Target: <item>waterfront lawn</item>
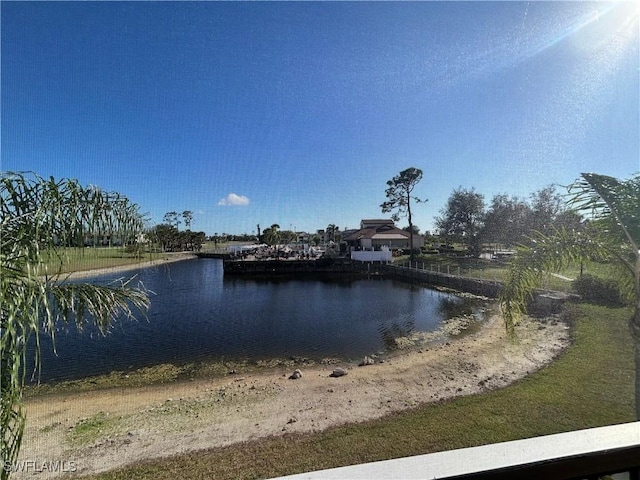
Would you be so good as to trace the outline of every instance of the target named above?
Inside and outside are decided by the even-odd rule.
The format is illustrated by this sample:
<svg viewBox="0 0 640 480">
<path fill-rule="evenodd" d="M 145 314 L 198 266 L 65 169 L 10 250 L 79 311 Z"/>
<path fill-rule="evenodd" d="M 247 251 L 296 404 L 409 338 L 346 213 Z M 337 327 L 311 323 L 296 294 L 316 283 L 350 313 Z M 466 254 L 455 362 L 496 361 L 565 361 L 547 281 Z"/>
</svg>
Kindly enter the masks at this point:
<svg viewBox="0 0 640 480">
<path fill-rule="evenodd" d="M 61 247 L 55 252 L 48 253 L 41 267 L 42 273 L 47 272 L 50 274 L 57 273 L 65 273 L 136 264 L 160 258 L 161 254 L 145 252 L 140 256 L 127 252 L 124 247 L 85 247 L 81 248 L 69 247 Z"/>
<path fill-rule="evenodd" d="M 145 462 L 119 470 L 92 477 L 103 480 L 130 479 L 165 479 L 186 478 L 247 479 L 271 477 L 340 466 L 474 446 L 600 426 L 634 421 L 634 377 L 633 344 L 627 327 L 631 312 L 630 308 L 614 309 L 581 304 L 570 306 L 567 315 L 573 324 L 574 343 L 557 361 L 511 386 L 492 392 L 424 406 L 378 420 L 335 428 L 318 434 L 288 435 L 245 443 L 240 445 L 179 455 L 170 458 Z"/>
<path fill-rule="evenodd" d="M 432 255 L 421 255 L 416 258 L 418 268 L 467 277 L 491 281 L 506 281 L 508 272 L 508 261 L 498 261 L 485 259 L 454 256 L 443 254 L 434 254 Z M 577 264 L 569 267 L 556 275 L 547 275 L 540 287 L 549 290 L 572 292 L 572 280 L 580 276 L 581 266 Z M 582 266 L 582 273 L 609 279 L 612 275 L 610 265 L 593 262 L 585 262 Z M 398 265 L 406 264 L 409 260 L 409 256 L 401 256 L 394 260 Z"/>
</svg>

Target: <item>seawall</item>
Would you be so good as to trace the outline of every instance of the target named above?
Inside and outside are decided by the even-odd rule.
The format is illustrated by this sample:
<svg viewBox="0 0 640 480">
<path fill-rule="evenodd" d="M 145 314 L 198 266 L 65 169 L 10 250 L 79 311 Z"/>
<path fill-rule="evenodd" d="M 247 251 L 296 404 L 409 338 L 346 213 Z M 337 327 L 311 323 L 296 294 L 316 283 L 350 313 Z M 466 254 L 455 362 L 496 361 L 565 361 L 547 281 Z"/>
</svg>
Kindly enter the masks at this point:
<svg viewBox="0 0 640 480">
<path fill-rule="evenodd" d="M 289 276 L 300 277 L 331 278 L 383 276 L 405 282 L 418 283 L 435 287 L 441 287 L 494 299 L 498 298 L 504 283 L 497 280 L 477 279 L 421 269 L 399 266 L 389 263 L 355 261 L 348 258 L 322 258 L 314 260 L 260 260 L 256 261 L 238 260 L 231 260 L 227 258 L 224 262 L 224 274 L 231 276 L 246 276 L 254 278 L 269 278 Z M 576 299 L 576 295 L 543 290 L 535 290 L 529 311 L 545 315 L 559 311 L 564 301 Z"/>
<path fill-rule="evenodd" d="M 357 275 L 361 274 L 380 273 L 378 268 L 371 268 L 370 264 L 358 262 L 343 258 L 334 259 L 328 258 L 321 258 L 314 260 L 280 260 L 276 259 L 266 260 L 238 260 L 226 259 L 224 262 L 224 274 L 234 276 L 270 276 L 293 275 L 336 274 L 352 274 Z"/>
</svg>

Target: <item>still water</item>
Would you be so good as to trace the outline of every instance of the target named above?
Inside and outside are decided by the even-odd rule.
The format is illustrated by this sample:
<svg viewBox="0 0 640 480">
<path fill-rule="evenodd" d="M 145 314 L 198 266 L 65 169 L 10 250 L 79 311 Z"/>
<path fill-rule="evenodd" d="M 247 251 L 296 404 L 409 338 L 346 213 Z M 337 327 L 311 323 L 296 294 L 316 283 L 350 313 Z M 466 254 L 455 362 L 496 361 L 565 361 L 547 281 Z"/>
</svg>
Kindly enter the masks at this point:
<svg viewBox="0 0 640 480">
<path fill-rule="evenodd" d="M 384 279 L 364 279 L 349 281 L 292 280 L 264 281 L 224 278 L 222 261 L 212 259 L 196 259 L 126 273 L 127 278 L 134 274 L 151 292 L 151 306 L 146 319 L 116 321 L 105 338 L 94 328 L 86 326 L 80 334 L 73 326 L 60 326 L 56 334 L 57 356 L 52 353 L 51 341 L 43 338 L 41 381 L 71 379 L 165 363 L 179 364 L 204 360 L 256 360 L 297 356 L 317 360 L 328 357 L 357 359 L 369 354 L 387 351 L 390 339 L 418 331 L 434 331 L 443 319 L 476 310 L 471 301 L 433 290 Z M 92 282 L 106 283 L 122 276 L 118 274 L 91 279 Z"/>
</svg>

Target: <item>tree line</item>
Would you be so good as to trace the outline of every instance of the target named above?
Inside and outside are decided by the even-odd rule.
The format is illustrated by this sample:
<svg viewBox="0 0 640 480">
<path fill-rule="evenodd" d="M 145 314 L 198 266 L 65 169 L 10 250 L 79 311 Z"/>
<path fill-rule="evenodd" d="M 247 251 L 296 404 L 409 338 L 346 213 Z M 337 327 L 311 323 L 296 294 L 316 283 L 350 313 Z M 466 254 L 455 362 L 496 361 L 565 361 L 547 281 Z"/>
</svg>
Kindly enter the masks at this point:
<svg viewBox="0 0 640 480">
<path fill-rule="evenodd" d="M 549 186 L 531 194 L 528 199 L 502 194 L 494 196 L 487 207 L 483 195 L 473 189 L 457 188 L 450 196 L 445 207 L 440 212 L 440 216 L 435 218 L 435 225 L 439 236 L 447 241 L 465 244 L 471 255 L 479 256 L 483 245 L 491 244 L 496 248 L 514 248 L 519 245 L 528 245 L 537 234 L 548 235 L 559 229 L 575 230 L 583 228 L 583 220 L 581 215 L 567 205 L 562 195 L 558 193 L 555 186 Z"/>
<path fill-rule="evenodd" d="M 495 195 L 488 206 L 483 195 L 473 188 L 467 189 L 460 187 L 454 190 L 439 216 L 435 218 L 436 233 L 443 242 L 465 244 L 470 255 L 477 256 L 481 254 L 483 245 L 493 244 L 494 248 L 511 248 L 528 243 L 537 234 L 549 234 L 558 229 L 579 229 L 583 227 L 581 215 L 567 205 L 562 195 L 557 192 L 556 187 L 552 185 L 535 192 L 527 199 L 505 194 Z M 416 196 L 414 190 L 423 177 L 422 169 L 411 167 L 402 171 L 387 182 L 386 196 L 387 200 L 380 205 L 383 213 L 392 213 L 392 219 L 397 222 L 401 217 L 406 217 L 409 224 L 405 229 L 411 236 L 410 244 L 413 245 L 412 235 L 419 233 L 419 229 L 412 221 L 413 209 L 417 204 L 424 203 L 427 199 Z"/>
<path fill-rule="evenodd" d="M 193 221 L 193 212 L 188 209 L 179 214 L 175 211 L 171 211 L 166 213 L 163 218 L 164 223 L 156 225 L 147 232 L 148 240 L 156 245 L 164 252 L 191 251 L 200 251 L 207 238 L 205 232 L 200 231 L 196 232 L 189 230 Z M 186 230 L 180 232 L 179 225 L 184 221 Z"/>
<path fill-rule="evenodd" d="M 281 230 L 279 224 L 273 224 L 269 227 L 264 229 L 259 239 L 260 242 L 265 243 L 269 245 L 286 244 L 298 242 L 299 238 L 299 234 L 297 232 L 290 230 Z M 337 225 L 331 223 L 325 228 L 324 235 L 324 241 L 329 242 L 339 242 L 342 240 L 342 236 Z M 310 235 L 307 241 L 317 246 L 322 243 L 323 239 L 317 232 L 316 234 Z"/>
</svg>

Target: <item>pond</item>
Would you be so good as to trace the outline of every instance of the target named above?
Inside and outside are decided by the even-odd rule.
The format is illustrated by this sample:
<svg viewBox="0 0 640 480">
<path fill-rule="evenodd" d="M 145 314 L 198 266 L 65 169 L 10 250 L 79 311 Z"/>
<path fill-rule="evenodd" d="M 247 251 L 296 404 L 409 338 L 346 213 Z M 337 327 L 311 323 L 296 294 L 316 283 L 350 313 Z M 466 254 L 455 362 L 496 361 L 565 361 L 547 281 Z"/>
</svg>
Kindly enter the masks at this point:
<svg viewBox="0 0 640 480">
<path fill-rule="evenodd" d="M 57 356 L 53 353 L 50 339 L 43 337 L 41 381 L 73 379 L 165 363 L 180 364 L 198 361 L 242 360 L 255 361 L 279 358 L 302 357 L 317 361 L 328 357 L 353 360 L 392 348 L 394 339 L 416 332 L 435 331 L 444 319 L 463 314 L 477 313 L 482 310 L 471 300 L 426 288 L 381 278 L 334 281 L 306 280 L 254 280 L 223 277 L 223 262 L 212 259 L 195 259 L 127 272 L 126 278 L 135 275 L 153 293 L 147 318 L 141 317 L 134 321 L 120 319 L 113 323 L 107 336 L 101 336 L 95 327 L 87 326 L 79 333 L 74 326 L 59 325 L 56 334 Z M 106 283 L 123 276 L 119 274 L 102 276 L 88 281 Z"/>
</svg>

